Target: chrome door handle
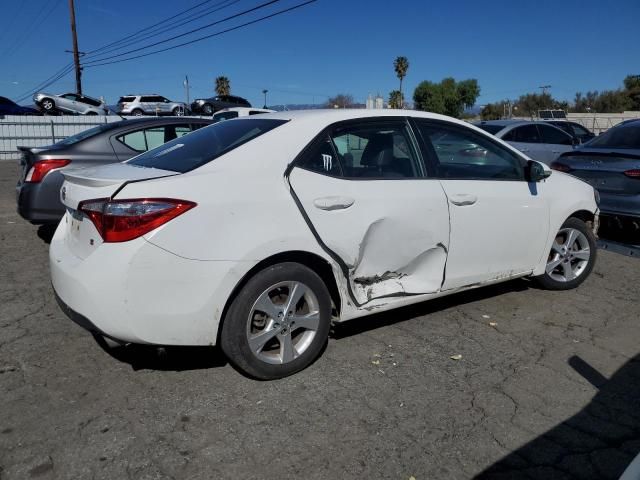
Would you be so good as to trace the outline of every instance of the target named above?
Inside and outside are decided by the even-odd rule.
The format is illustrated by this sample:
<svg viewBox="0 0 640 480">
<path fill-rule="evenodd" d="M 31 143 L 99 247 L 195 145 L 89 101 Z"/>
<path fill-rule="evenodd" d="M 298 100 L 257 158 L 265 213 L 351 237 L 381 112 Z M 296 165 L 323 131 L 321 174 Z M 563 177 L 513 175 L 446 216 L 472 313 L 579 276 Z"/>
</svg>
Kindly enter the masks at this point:
<svg viewBox="0 0 640 480">
<path fill-rule="evenodd" d="M 351 206 L 355 203 L 355 199 L 350 197 L 342 196 L 328 196 L 315 199 L 313 203 L 315 207 L 322 210 L 329 211 L 349 208 Z"/>
<path fill-rule="evenodd" d="M 477 196 L 469 194 L 455 194 L 450 197 L 450 202 L 455 205 L 460 206 L 474 205 L 477 201 Z"/>
</svg>

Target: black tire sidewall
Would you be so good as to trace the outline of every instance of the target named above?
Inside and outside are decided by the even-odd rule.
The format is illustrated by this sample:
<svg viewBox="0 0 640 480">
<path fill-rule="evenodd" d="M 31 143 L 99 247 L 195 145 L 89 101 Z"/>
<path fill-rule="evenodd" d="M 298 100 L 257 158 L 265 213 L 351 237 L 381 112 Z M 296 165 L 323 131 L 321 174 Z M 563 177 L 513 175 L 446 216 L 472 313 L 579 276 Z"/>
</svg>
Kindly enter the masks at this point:
<svg viewBox="0 0 640 480">
<path fill-rule="evenodd" d="M 53 100 L 47 98 L 43 100 L 42 99 L 41 104 L 42 108 L 46 111 L 49 112 L 53 111 L 55 108 L 55 104 L 53 101 Z M 44 104 L 48 102 L 51 103 L 51 107 L 50 108 L 46 108 Z"/>
<path fill-rule="evenodd" d="M 327 340 L 329 332 L 331 315 L 331 299 L 328 289 L 320 277 L 312 270 L 300 264 L 287 262 L 270 266 L 253 276 L 242 288 L 234 299 L 226 314 L 221 328 L 220 345 L 230 362 L 238 369 L 254 378 L 268 380 L 286 377 L 303 369 L 313 362 L 321 352 Z M 311 345 L 296 359 L 288 363 L 280 365 L 270 364 L 262 361 L 251 352 L 246 334 L 246 324 L 252 305 L 261 294 L 269 287 L 283 281 L 297 281 L 304 284 L 313 291 L 319 301 L 320 321 L 319 326 Z"/>
<path fill-rule="evenodd" d="M 595 236 L 585 222 L 575 217 L 571 217 L 564 222 L 561 228 L 572 228 L 577 230 L 584 234 L 589 244 L 590 252 L 590 257 L 587 265 L 584 271 L 576 278 L 567 282 L 563 282 L 555 280 L 546 272 L 542 275 L 536 278 L 539 284 L 546 289 L 555 290 L 566 290 L 575 288 L 585 281 L 590 274 L 594 267 L 597 255 L 597 246 Z"/>
</svg>

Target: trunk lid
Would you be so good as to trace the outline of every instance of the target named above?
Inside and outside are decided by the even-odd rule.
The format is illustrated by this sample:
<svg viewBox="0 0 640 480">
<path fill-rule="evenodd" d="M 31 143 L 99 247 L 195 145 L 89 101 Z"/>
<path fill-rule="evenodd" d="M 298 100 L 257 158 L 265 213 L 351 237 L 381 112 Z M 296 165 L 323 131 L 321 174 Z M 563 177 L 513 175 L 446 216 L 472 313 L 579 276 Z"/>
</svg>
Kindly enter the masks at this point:
<svg viewBox="0 0 640 480">
<path fill-rule="evenodd" d="M 65 242 L 72 253 L 82 259 L 86 258 L 90 253 L 103 243 L 101 236 L 88 216 L 78 210 L 79 203 L 86 200 L 106 198 L 110 198 L 127 182 L 141 181 L 175 175 L 177 172 L 135 166 L 124 163 L 117 163 L 98 167 L 79 169 L 71 169 L 63 171 L 65 179 L 60 192 L 60 199 L 65 206 L 68 214 L 63 219 L 59 227 L 65 229 Z"/>
<path fill-rule="evenodd" d="M 640 194 L 640 178 L 633 178 L 624 174 L 625 171 L 640 169 L 640 156 L 613 151 L 614 152 L 575 152 L 561 157 L 557 160 L 571 169 L 569 173 L 582 179 L 590 184 L 601 192 L 622 195 L 633 195 Z"/>
</svg>

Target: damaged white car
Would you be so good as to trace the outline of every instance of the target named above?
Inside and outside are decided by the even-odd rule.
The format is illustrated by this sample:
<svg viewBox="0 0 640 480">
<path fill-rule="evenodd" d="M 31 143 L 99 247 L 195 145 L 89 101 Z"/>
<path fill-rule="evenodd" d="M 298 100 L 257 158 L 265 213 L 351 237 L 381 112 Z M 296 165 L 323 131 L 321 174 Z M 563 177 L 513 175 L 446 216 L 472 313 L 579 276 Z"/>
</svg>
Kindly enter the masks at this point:
<svg viewBox="0 0 640 480">
<path fill-rule="evenodd" d="M 530 276 L 549 289 L 575 288 L 591 273 L 596 256 L 595 235 L 598 211 L 595 190 L 586 183 L 530 160 L 507 144 L 466 123 L 440 115 L 411 111 L 334 110 L 276 113 L 218 123 L 162 145 L 123 163 L 65 173 L 60 196 L 67 209 L 50 245 L 51 279 L 61 306 L 74 321 L 110 342 L 170 345 L 220 345 L 232 364 L 252 377 L 271 379 L 289 375 L 309 365 L 319 354 L 328 337 L 330 324 L 513 278 Z"/>
</svg>

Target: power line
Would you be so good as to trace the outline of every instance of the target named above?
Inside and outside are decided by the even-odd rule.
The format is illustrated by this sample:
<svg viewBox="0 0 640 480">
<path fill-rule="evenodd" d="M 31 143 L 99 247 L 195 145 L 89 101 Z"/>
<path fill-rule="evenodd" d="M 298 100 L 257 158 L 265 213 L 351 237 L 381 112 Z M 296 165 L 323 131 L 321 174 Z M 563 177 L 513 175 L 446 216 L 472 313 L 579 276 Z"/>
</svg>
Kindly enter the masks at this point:
<svg viewBox="0 0 640 480">
<path fill-rule="evenodd" d="M 38 13 L 33 21 L 22 34 L 17 37 L 4 52 L 2 56 L 5 57 L 9 56 L 19 50 L 29 38 L 29 37 L 34 30 L 37 30 L 43 22 L 47 20 L 60 3 L 60 0 L 50 0 Z M 46 9 L 50 6 L 49 10 Z M 44 16 L 40 16 L 44 13 Z"/>
<path fill-rule="evenodd" d="M 132 34 L 126 36 L 116 41 L 109 43 L 91 51 L 87 52 L 87 54 L 95 54 L 105 49 L 115 45 L 123 42 L 127 40 L 151 29 L 176 18 L 214 0 L 204 0 L 196 5 L 178 13 L 170 17 L 164 19 L 154 24 L 137 31 Z"/>
<path fill-rule="evenodd" d="M 179 22 L 168 27 L 165 26 L 153 29 L 143 34 L 139 33 L 132 35 L 128 42 L 124 39 L 113 43 L 120 43 L 120 45 L 105 49 L 107 47 L 102 47 L 99 49 L 88 52 L 88 57 L 93 57 L 98 55 L 102 55 L 117 51 L 145 40 L 164 33 L 171 30 L 174 30 L 180 27 L 198 20 L 206 16 L 221 10 L 241 1 L 239 0 L 225 0 L 211 6 L 211 8 L 192 14 L 181 20 Z M 104 50 L 99 53 L 91 53 L 96 52 L 99 50 Z"/>
<path fill-rule="evenodd" d="M 51 85 L 65 76 L 73 70 L 73 63 L 69 63 L 64 67 L 51 76 L 36 87 L 24 93 L 15 101 L 20 102 L 32 96 L 32 95 L 40 90 L 44 89 Z"/>
<path fill-rule="evenodd" d="M 194 33 L 211 27 L 258 10 L 266 7 L 272 4 L 282 1 L 283 0 L 270 0 L 257 6 L 239 13 L 229 16 L 225 18 L 197 28 L 181 34 L 141 47 L 118 54 L 98 59 L 85 63 L 85 65 L 90 65 L 94 63 L 121 57 L 133 53 L 165 43 Z"/>
<path fill-rule="evenodd" d="M 302 3 L 265 16 L 230 28 L 183 43 L 162 49 L 131 57 L 120 60 L 116 60 L 102 63 L 85 64 L 88 68 L 101 66 L 128 61 L 149 56 L 178 48 L 195 43 L 233 31 L 274 17 L 294 10 L 315 2 L 318 0 L 309 0 Z M 106 59 L 96 60 L 93 62 L 100 62 Z M 273 0 L 270 4 L 280 0 Z"/>
</svg>

